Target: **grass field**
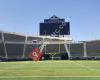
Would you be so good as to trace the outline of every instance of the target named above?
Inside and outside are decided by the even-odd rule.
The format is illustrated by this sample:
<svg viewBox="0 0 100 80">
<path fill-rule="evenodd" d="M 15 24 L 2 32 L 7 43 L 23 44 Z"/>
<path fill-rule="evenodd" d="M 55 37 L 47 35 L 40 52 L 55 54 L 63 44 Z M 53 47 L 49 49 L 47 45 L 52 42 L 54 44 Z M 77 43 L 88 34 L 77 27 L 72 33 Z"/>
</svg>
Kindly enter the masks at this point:
<svg viewBox="0 0 100 80">
<path fill-rule="evenodd" d="M 37 62 L 30 61 L 26 62 L 0 62 L 0 80 L 90 80 L 88 79 L 93 80 L 100 80 L 100 61 L 41 61 Z"/>
</svg>

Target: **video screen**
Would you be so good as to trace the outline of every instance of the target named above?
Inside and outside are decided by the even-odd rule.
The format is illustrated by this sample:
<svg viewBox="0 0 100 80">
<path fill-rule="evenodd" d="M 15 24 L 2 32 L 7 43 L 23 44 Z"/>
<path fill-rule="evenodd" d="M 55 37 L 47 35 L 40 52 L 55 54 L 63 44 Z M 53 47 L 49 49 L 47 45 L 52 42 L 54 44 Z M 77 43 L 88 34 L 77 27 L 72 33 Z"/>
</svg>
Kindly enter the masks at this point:
<svg viewBox="0 0 100 80">
<path fill-rule="evenodd" d="M 69 35 L 70 33 L 70 26 L 69 22 L 64 22 L 66 23 L 40 23 L 40 35 Z"/>
</svg>

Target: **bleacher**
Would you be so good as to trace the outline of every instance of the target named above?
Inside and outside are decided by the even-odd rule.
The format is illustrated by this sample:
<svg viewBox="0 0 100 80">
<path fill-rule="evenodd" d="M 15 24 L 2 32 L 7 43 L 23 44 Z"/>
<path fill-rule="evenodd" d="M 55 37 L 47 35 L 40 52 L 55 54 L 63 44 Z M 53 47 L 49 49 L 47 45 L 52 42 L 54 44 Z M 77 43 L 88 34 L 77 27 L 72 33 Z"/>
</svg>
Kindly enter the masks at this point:
<svg viewBox="0 0 100 80">
<path fill-rule="evenodd" d="M 98 57 L 99 55 L 100 57 L 100 40 L 95 40 L 97 41 L 89 41 L 85 44 L 87 44 L 86 49 L 87 47 L 87 56 L 93 57 L 94 56 Z"/>
<path fill-rule="evenodd" d="M 23 48 L 24 44 L 6 44 L 7 53 L 7 57 L 10 58 L 21 58 L 23 54 Z"/>
<path fill-rule="evenodd" d="M 70 44 L 70 53 L 72 57 L 83 57 L 84 56 L 84 52 L 83 45 L 82 43 L 72 43 L 74 44 Z"/>
<path fill-rule="evenodd" d="M 25 42 L 25 36 L 23 35 L 24 36 L 20 35 L 19 35 L 11 33 L 4 33 L 4 37 L 5 41 L 10 42 Z"/>
<path fill-rule="evenodd" d="M 66 53 L 66 48 L 65 50 L 64 44 L 47 44 L 46 47 L 44 47 L 43 53 L 46 53 L 44 52 L 49 53 L 60 53 L 58 52 L 62 53 Z"/>
</svg>

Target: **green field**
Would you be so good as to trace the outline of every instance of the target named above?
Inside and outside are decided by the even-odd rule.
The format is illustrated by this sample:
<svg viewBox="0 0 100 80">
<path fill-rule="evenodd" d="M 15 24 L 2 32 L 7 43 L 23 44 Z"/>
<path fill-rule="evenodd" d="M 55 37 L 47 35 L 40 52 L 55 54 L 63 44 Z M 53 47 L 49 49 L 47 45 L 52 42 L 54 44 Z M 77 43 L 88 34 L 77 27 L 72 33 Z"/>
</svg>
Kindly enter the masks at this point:
<svg viewBox="0 0 100 80">
<path fill-rule="evenodd" d="M 100 61 L 71 61 L 65 60 L 67 61 L 43 61 L 35 62 L 31 61 L 21 62 L 0 62 L 0 80 L 90 80 L 88 79 L 93 80 L 100 80 Z"/>
</svg>

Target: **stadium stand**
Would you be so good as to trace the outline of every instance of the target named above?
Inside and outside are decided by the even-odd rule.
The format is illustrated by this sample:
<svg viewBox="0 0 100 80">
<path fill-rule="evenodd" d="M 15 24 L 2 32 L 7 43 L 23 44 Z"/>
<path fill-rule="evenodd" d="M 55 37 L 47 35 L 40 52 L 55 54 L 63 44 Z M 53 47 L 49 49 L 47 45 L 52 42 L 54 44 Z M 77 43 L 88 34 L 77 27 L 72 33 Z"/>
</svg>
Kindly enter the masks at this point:
<svg viewBox="0 0 100 80">
<path fill-rule="evenodd" d="M 100 40 L 85 41 L 86 43 L 86 53 L 84 50 L 84 42 L 76 42 L 72 43 L 71 41 L 70 45 L 68 41 L 68 43 L 64 42 L 64 40 L 56 38 L 45 37 L 37 36 L 38 37 L 32 36 L 28 36 L 12 33 L 4 32 L 0 31 L 0 60 L 6 61 L 10 61 L 14 60 L 12 61 L 27 60 L 32 60 L 29 58 L 29 54 L 33 49 L 34 48 L 39 48 L 44 44 L 45 44 L 43 48 L 42 54 L 44 54 L 41 56 L 45 57 L 44 60 L 50 59 L 53 59 L 50 57 L 52 57 L 49 53 L 58 53 L 53 56 L 54 57 L 52 58 L 58 60 L 60 59 L 64 60 L 68 59 L 75 60 L 100 60 Z M 68 49 L 70 53 L 71 57 L 69 58 L 67 57 L 69 57 L 64 44 L 66 44 L 68 47 Z"/>
<path fill-rule="evenodd" d="M 83 45 L 82 43 L 72 43 L 74 44 L 70 44 L 70 53 L 72 57 L 83 57 L 84 56 L 84 52 Z"/>
<path fill-rule="evenodd" d="M 25 42 L 25 36 L 23 36 L 11 33 L 4 33 L 4 37 L 5 41 L 12 42 Z"/>
<path fill-rule="evenodd" d="M 60 52 L 61 53 L 66 53 L 66 51 L 64 45 L 65 44 L 61 44 L 57 43 L 59 44 L 47 44 L 43 51 L 44 54 L 45 52 L 48 53 L 55 53 L 53 52 L 58 53 Z"/>
<path fill-rule="evenodd" d="M 24 44 L 6 44 L 7 54 L 8 58 L 21 58 L 23 54 L 23 48 Z"/>
<path fill-rule="evenodd" d="M 93 41 L 89 41 L 86 43 L 87 55 L 89 57 L 99 57 L 100 55 L 100 40 L 97 40 Z"/>
</svg>

